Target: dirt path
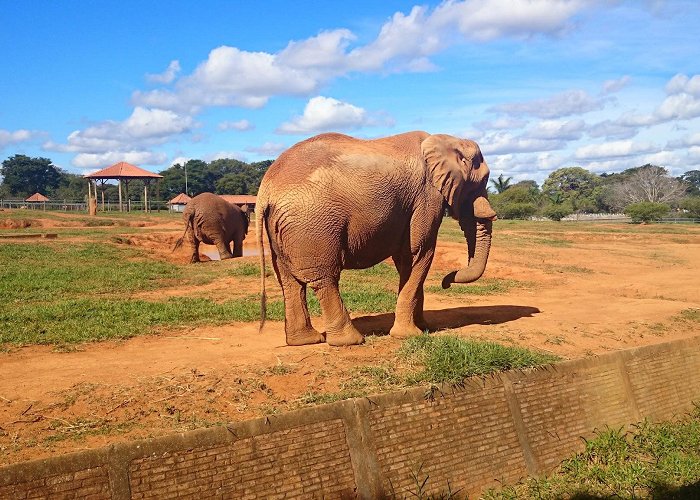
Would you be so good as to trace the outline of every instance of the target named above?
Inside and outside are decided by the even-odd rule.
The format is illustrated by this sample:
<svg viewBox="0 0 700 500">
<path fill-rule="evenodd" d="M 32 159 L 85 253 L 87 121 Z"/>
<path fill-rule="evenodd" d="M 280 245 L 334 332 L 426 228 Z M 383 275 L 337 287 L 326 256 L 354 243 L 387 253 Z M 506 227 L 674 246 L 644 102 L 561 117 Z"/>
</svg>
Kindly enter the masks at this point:
<svg viewBox="0 0 700 500">
<path fill-rule="evenodd" d="M 82 345 L 73 352 L 57 352 L 46 346 L 27 347 L 0 354 L 0 462 L 9 463 L 111 443 L 236 420 L 295 407 L 311 395 L 339 391 L 357 366 L 390 364 L 401 341 L 385 335 L 370 336 L 364 345 L 338 349 L 325 345 L 286 347 L 282 322 L 269 322 L 261 335 L 255 323 L 235 323 L 219 327 L 202 327 L 121 341 Z M 437 329 L 449 328 L 461 336 L 485 339 L 544 350 L 568 359 L 700 334 L 698 321 L 685 319 L 682 312 L 700 308 L 700 228 L 692 228 L 682 234 L 661 237 L 652 226 L 640 232 L 625 232 L 630 226 L 615 226 L 617 233 L 570 232 L 558 234 L 555 240 L 536 241 L 537 235 L 499 229 L 497 224 L 492 253 L 485 278 L 513 280 L 520 285 L 500 294 L 475 297 L 426 295 L 426 320 Z M 154 224 L 156 233 L 131 237 L 136 245 L 151 248 L 154 258 L 181 259 L 162 247 L 178 238 L 179 224 Z M 465 252 L 462 243 L 440 243 L 432 270 L 439 274 L 462 264 Z M 355 315 L 355 323 L 363 333 L 389 331 L 393 314 L 368 315 Z M 247 250 L 254 248 L 254 238 L 248 237 Z M 232 283 L 216 283 L 204 286 L 228 286 Z M 249 293 L 258 292 L 253 284 Z"/>
</svg>

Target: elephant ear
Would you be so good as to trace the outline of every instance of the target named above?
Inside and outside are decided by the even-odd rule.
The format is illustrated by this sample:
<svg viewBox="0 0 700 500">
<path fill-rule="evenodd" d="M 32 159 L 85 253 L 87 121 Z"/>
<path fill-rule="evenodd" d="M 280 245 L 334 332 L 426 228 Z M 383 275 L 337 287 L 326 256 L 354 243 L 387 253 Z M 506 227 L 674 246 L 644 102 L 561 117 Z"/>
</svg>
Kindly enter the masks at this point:
<svg viewBox="0 0 700 500">
<path fill-rule="evenodd" d="M 445 134 L 436 134 L 428 137 L 422 142 L 421 147 L 429 175 L 433 184 L 441 193 L 449 205 L 453 216 L 458 219 L 460 215 L 460 207 L 468 189 L 468 180 L 471 176 L 472 162 L 478 150 L 473 142 L 461 140 Z"/>
</svg>

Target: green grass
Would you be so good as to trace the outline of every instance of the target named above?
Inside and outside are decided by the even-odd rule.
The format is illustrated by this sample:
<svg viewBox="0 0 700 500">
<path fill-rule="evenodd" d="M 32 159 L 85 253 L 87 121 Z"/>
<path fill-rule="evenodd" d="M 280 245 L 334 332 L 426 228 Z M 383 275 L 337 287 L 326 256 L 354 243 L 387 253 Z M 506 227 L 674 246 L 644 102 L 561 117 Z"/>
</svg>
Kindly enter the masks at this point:
<svg viewBox="0 0 700 500">
<path fill-rule="evenodd" d="M 181 276 L 176 266 L 146 259 L 143 254 L 131 249 L 119 249 L 109 245 L 100 245 L 92 243 L 68 246 L 19 243 L 0 245 L 0 260 L 3 270 L 0 276 L 0 303 L 4 307 L 16 303 L 51 301 L 67 298 L 75 298 L 87 295 L 117 295 L 153 289 L 159 286 L 164 279 L 173 279 Z"/>
<path fill-rule="evenodd" d="M 195 326 L 205 324 L 225 324 L 233 321 L 250 322 L 259 320 L 260 301 L 256 295 L 217 304 L 209 299 L 183 297 L 173 298 L 163 301 L 154 301 L 106 298 L 97 300 L 91 298 L 67 299 L 44 304 L 24 304 L 0 308 L 0 321 L 3 325 L 0 335 L 0 343 L 27 344 L 56 344 L 128 338 L 140 334 L 151 333 L 165 327 Z M 284 319 L 282 301 L 274 301 L 268 305 L 268 318 L 276 320 Z"/>
<path fill-rule="evenodd" d="M 530 478 L 516 485 L 488 491 L 481 498 L 502 500 L 540 498 L 547 499 L 570 498 L 618 498 L 622 499 L 657 498 L 700 499 L 700 406 L 696 406 L 694 411 L 681 420 L 656 423 L 645 421 L 639 424 L 630 432 L 607 428 L 599 431 L 594 439 L 586 442 L 584 451 L 569 459 L 565 460 L 554 474 L 546 477 Z"/>
<path fill-rule="evenodd" d="M 422 335 L 406 339 L 400 350 L 401 357 L 422 367 L 408 378 L 411 383 L 460 383 L 467 377 L 518 368 L 532 367 L 555 362 L 557 357 L 518 347 L 506 346 L 491 342 L 467 340 L 454 336 L 441 336 Z"/>
<path fill-rule="evenodd" d="M 456 284 L 447 289 L 443 289 L 442 286 L 435 285 L 427 286 L 424 291 L 431 293 L 448 296 L 457 296 L 474 295 L 479 296 L 500 294 L 505 293 L 514 288 L 523 288 L 529 286 L 528 284 L 520 281 L 508 279 L 501 279 L 492 278 L 488 279 L 482 279 L 471 284 Z"/>
<path fill-rule="evenodd" d="M 515 368 L 532 367 L 555 362 L 557 357 L 522 348 L 505 346 L 491 342 L 468 340 L 453 336 L 434 336 L 424 334 L 404 341 L 392 360 L 380 365 L 358 366 L 344 374 L 339 384 L 339 390 L 334 392 L 322 392 L 312 389 L 303 394 L 296 403 L 299 407 L 326 403 L 427 384 L 448 384 L 459 385 L 467 378 Z"/>
</svg>

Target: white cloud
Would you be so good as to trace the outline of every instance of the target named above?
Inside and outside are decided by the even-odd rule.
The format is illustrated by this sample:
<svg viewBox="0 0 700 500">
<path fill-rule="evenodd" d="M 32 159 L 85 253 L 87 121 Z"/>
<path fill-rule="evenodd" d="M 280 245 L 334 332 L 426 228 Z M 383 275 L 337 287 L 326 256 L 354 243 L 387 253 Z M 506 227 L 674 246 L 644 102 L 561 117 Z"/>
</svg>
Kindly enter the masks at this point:
<svg viewBox="0 0 700 500">
<path fill-rule="evenodd" d="M 177 75 L 181 69 L 180 64 L 178 60 L 172 60 L 167 69 L 163 73 L 157 74 L 147 74 L 146 78 L 150 83 L 163 84 L 168 84 L 174 81 Z"/>
<path fill-rule="evenodd" d="M 433 16 L 443 18 L 447 22 L 454 19 L 460 32 L 467 38 L 477 40 L 490 40 L 503 37 L 528 38 L 539 34 L 556 35 L 568 28 L 572 17 L 586 6 L 586 2 L 574 0 L 469 0 L 462 2 L 445 2 L 438 8 Z"/>
<path fill-rule="evenodd" d="M 565 146 L 565 142 L 556 140 L 539 139 L 513 135 L 505 132 L 498 132 L 481 136 L 478 142 L 485 155 L 496 155 L 510 153 L 515 153 L 545 151 L 560 149 Z"/>
<path fill-rule="evenodd" d="M 105 168 L 113 164 L 123 161 L 139 166 L 144 164 L 151 165 L 159 165 L 167 162 L 167 154 L 147 151 L 139 151 L 133 150 L 131 151 L 112 151 L 98 154 L 94 153 L 80 153 L 72 160 L 72 164 L 77 167 L 82 169 L 99 168 Z"/>
<path fill-rule="evenodd" d="M 184 156 L 180 156 L 176 157 L 170 162 L 170 166 L 172 166 L 176 164 L 183 165 L 193 158 L 185 156 Z"/>
<path fill-rule="evenodd" d="M 193 73 L 178 79 L 173 90 L 163 89 L 133 92 L 132 102 L 136 105 L 193 113 L 206 106 L 235 106 L 258 108 L 265 106 L 271 97 L 280 95 L 305 96 L 313 94 L 332 79 L 354 72 L 419 71 L 432 71 L 436 69 L 429 57 L 449 46 L 469 40 L 483 41 L 501 37 L 528 38 L 539 34 L 554 35 L 566 29 L 575 15 L 591 4 L 582 0 L 475 0 L 455 1 L 447 0 L 433 10 L 420 6 L 413 7 L 409 13 L 396 12 L 381 28 L 376 38 L 368 44 L 352 48 L 357 36 L 347 29 L 326 30 L 310 38 L 289 42 L 284 49 L 276 53 L 246 51 L 230 46 L 220 46 L 210 52 L 207 59 L 198 65 Z M 179 69 L 179 63 L 175 60 L 164 73 L 152 76 L 151 81 L 172 82 Z"/>
<path fill-rule="evenodd" d="M 12 144 L 16 144 L 28 141 L 32 139 L 36 134 L 28 130 L 22 129 L 11 131 L 0 129 L 0 149 Z"/>
<path fill-rule="evenodd" d="M 289 147 L 285 144 L 272 142 L 266 142 L 259 146 L 246 148 L 246 151 L 256 153 L 262 156 L 266 156 L 271 158 L 275 158 L 285 150 Z"/>
<path fill-rule="evenodd" d="M 667 84 L 665 89 L 668 95 L 683 94 L 689 94 L 695 97 L 700 97 L 700 75 L 695 75 L 691 78 L 684 74 L 676 74 Z"/>
<path fill-rule="evenodd" d="M 528 121 L 509 117 L 501 117 L 492 120 L 488 120 L 475 123 L 475 126 L 481 129 L 508 130 L 517 129 L 522 128 L 528 124 Z"/>
<path fill-rule="evenodd" d="M 219 151 L 209 154 L 205 155 L 203 159 L 208 162 L 220 159 L 234 159 L 245 162 L 247 161 L 247 157 L 244 153 L 237 151 Z"/>
<path fill-rule="evenodd" d="M 194 121 L 191 117 L 178 115 L 172 111 L 159 109 L 151 109 L 136 107 L 128 118 L 121 122 L 108 120 L 89 127 L 84 130 L 71 132 L 67 139 L 67 144 L 58 144 L 51 142 L 44 144 L 44 149 L 65 152 L 92 153 L 104 153 L 114 150 L 129 150 L 135 147 L 161 144 L 169 140 L 172 136 L 188 132 L 194 127 Z"/>
<path fill-rule="evenodd" d="M 247 120 L 244 119 L 236 121 L 225 121 L 218 124 L 218 129 L 224 131 L 228 130 L 245 131 L 249 131 L 254 129 L 255 127 L 252 123 Z"/>
<path fill-rule="evenodd" d="M 527 102 L 502 104 L 491 108 L 491 110 L 509 115 L 518 117 L 527 116 L 533 116 L 547 119 L 551 119 L 574 115 L 582 114 L 603 109 L 609 98 L 604 98 L 594 97 L 582 90 L 570 90 L 555 95 L 545 99 L 539 99 Z"/>
<path fill-rule="evenodd" d="M 277 131 L 286 134 L 300 134 L 325 131 L 356 129 L 368 123 L 367 114 L 364 109 L 329 97 L 319 96 L 309 99 L 302 116 L 297 116 L 289 122 L 281 124 Z"/>
<path fill-rule="evenodd" d="M 648 153 L 659 150 L 659 147 L 651 143 L 645 142 L 623 141 L 614 141 L 600 144 L 593 144 L 581 147 L 576 150 L 574 154 L 574 158 L 585 160 L 595 160 L 622 157 L 629 157 L 645 153 Z"/>
<path fill-rule="evenodd" d="M 537 139 L 558 140 L 566 140 L 568 141 L 580 139 L 585 128 L 585 121 L 578 119 L 565 121 L 553 120 L 547 120 L 539 122 L 527 130 L 525 134 L 530 137 Z"/>
<path fill-rule="evenodd" d="M 631 78 L 627 75 L 615 80 L 608 80 L 603 83 L 602 95 L 603 94 L 605 95 L 617 92 L 625 87 L 630 84 Z"/>
</svg>

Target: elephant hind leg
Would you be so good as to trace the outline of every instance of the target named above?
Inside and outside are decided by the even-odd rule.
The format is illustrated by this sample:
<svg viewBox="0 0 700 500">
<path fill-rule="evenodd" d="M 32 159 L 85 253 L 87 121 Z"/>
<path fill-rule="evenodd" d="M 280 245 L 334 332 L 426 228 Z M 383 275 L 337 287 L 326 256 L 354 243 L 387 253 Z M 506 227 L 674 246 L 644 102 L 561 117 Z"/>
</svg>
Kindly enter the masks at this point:
<svg viewBox="0 0 700 500">
<path fill-rule="evenodd" d="M 273 254 L 273 266 L 283 291 L 285 311 L 285 331 L 287 344 L 291 346 L 313 344 L 324 342 L 326 340 L 324 335 L 317 331 L 311 324 L 307 301 L 307 287 L 305 283 L 300 282 L 293 277 L 291 273 L 278 264 L 277 260 Z"/>
<path fill-rule="evenodd" d="M 338 346 L 356 345 L 364 342 L 364 338 L 360 332 L 355 328 L 351 321 L 347 311 L 343 304 L 339 291 L 337 280 L 323 280 L 316 282 L 310 283 L 319 300 L 326 329 L 326 341 L 329 345 Z"/>
<path fill-rule="evenodd" d="M 199 250 L 200 241 L 190 231 L 188 238 L 189 245 L 192 250 L 192 254 L 191 256 L 190 263 L 200 263 Z"/>
<path fill-rule="evenodd" d="M 230 248 L 230 244 L 224 240 L 219 240 L 215 243 L 221 260 L 229 259 L 233 258 Z"/>
</svg>

